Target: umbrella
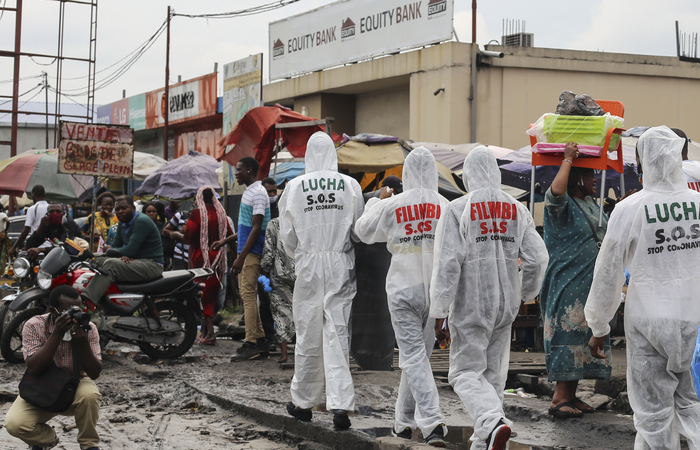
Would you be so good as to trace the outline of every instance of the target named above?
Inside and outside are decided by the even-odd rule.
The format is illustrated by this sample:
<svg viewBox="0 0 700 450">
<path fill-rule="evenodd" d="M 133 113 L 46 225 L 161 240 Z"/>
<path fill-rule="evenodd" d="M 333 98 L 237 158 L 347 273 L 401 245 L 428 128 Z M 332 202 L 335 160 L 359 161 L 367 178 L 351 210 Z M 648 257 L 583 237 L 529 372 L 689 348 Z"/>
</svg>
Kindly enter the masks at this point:
<svg viewBox="0 0 700 450">
<path fill-rule="evenodd" d="M 93 178 L 89 176 L 62 174 L 58 174 L 58 152 L 56 148 L 49 150 L 28 150 L 14 157 L 0 161 L 0 193 L 17 197 L 21 197 L 25 192 L 29 194 L 34 186 L 40 184 L 44 186 L 46 194 L 46 200 L 52 202 L 71 203 L 89 198 L 92 192 Z"/>
<path fill-rule="evenodd" d="M 530 185 L 532 151 L 530 146 L 526 146 L 497 159 L 502 176 L 502 183 L 510 186 L 529 191 Z M 625 164 L 625 190 L 642 189 L 636 173 L 635 148 L 623 145 L 623 156 Z M 536 173 L 536 182 L 539 186 L 539 192 L 544 194 L 551 184 L 559 169 L 557 166 L 537 166 Z M 620 175 L 614 170 L 608 170 L 606 177 L 606 189 L 613 188 L 617 196 L 622 196 L 620 192 Z M 595 175 L 599 182 L 602 171 L 596 169 Z M 611 153 L 611 159 L 617 154 Z"/>
<path fill-rule="evenodd" d="M 217 169 L 221 168 L 221 163 L 216 161 L 213 157 L 194 151 L 189 151 L 189 153 L 166 163 L 146 178 L 140 187 L 134 191 L 134 195 L 145 197 L 156 197 L 168 200 L 183 200 L 190 199 L 195 196 L 199 188 L 206 185 L 210 186 L 217 190 L 221 189 L 218 178 Z"/>
<path fill-rule="evenodd" d="M 313 121 L 316 120 L 303 115 L 283 106 L 277 104 L 271 107 L 257 107 L 247 112 L 235 126 L 219 143 L 221 151 L 218 161 L 225 160 L 228 164 L 235 166 L 241 158 L 248 156 L 255 157 L 260 164 L 258 179 L 266 177 L 268 173 L 273 155 L 275 142 L 275 124 Z M 314 132 L 326 130 L 323 125 L 307 126 L 281 129 L 282 143 L 294 157 L 304 157 L 307 141 Z M 233 148 L 226 152 L 226 147 L 233 144 Z M 335 135 L 333 140 L 340 140 L 339 136 Z"/>
<path fill-rule="evenodd" d="M 137 152 L 135 150 L 133 161 L 133 173 L 132 180 L 144 180 L 152 173 L 164 165 L 167 161 L 155 155 L 149 153 Z"/>
</svg>

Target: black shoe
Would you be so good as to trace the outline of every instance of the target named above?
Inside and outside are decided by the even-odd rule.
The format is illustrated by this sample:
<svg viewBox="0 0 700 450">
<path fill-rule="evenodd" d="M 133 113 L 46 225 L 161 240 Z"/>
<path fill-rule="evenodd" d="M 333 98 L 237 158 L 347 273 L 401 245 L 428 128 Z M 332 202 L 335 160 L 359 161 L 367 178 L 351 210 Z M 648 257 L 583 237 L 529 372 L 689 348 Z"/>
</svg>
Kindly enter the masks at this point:
<svg viewBox="0 0 700 450">
<path fill-rule="evenodd" d="M 256 342 L 257 348 L 259 352 L 261 358 L 268 358 L 269 356 L 270 350 L 270 346 L 271 342 L 265 338 L 259 338 Z"/>
<path fill-rule="evenodd" d="M 446 445 L 444 438 L 446 434 L 446 428 L 445 424 L 438 424 L 433 430 L 424 440 L 423 443 L 436 447 L 445 447 Z"/>
<path fill-rule="evenodd" d="M 344 430 L 350 428 L 351 422 L 346 411 L 342 410 L 335 410 L 334 413 L 333 422 L 337 430 Z"/>
<path fill-rule="evenodd" d="M 511 436 L 511 428 L 502 421 L 504 420 L 500 420 L 496 426 L 492 431 L 489 436 L 487 440 L 487 450 L 506 450 L 506 445 Z"/>
<path fill-rule="evenodd" d="M 410 440 L 412 437 L 412 431 L 410 427 L 405 427 L 402 431 L 398 433 L 392 428 L 392 436 L 397 437 Z"/>
<path fill-rule="evenodd" d="M 256 347 L 256 344 L 246 341 L 244 341 L 242 345 L 237 349 L 235 353 L 237 354 L 241 353 L 245 351 L 248 351 L 249 347 Z"/>
<path fill-rule="evenodd" d="M 38 446 L 30 446 L 30 450 L 47 450 L 53 448 L 57 445 L 59 444 L 59 439 L 56 435 L 54 441 L 50 444 L 46 446 L 42 447 Z"/>
<path fill-rule="evenodd" d="M 237 353 L 229 360 L 232 362 L 237 362 L 256 359 L 260 359 L 260 352 L 255 344 L 250 343 L 246 342 L 241 347 Z"/>
<path fill-rule="evenodd" d="M 306 422 L 311 421 L 312 417 L 312 411 L 309 409 L 298 409 L 292 402 L 288 402 L 286 406 L 287 412 L 292 416 L 298 420 Z"/>
</svg>

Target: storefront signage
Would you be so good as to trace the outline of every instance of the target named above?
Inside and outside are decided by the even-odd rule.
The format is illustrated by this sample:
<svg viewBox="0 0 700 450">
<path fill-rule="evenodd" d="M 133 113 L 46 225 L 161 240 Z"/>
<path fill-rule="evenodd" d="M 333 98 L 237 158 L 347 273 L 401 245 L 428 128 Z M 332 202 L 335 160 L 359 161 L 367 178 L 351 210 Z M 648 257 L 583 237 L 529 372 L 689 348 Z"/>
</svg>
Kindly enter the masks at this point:
<svg viewBox="0 0 700 450">
<path fill-rule="evenodd" d="M 182 121 L 200 118 L 216 114 L 217 106 L 216 86 L 217 82 L 217 73 L 213 73 L 201 77 L 172 85 L 169 89 L 169 102 L 165 98 L 165 89 L 145 93 L 146 113 L 146 128 L 149 129 L 163 126 L 166 107 L 168 108 L 168 120 L 171 125 Z"/>
<path fill-rule="evenodd" d="M 252 109 L 262 105 L 262 52 L 224 65 L 223 98 L 223 136 L 229 133 L 246 113 Z M 234 182 L 233 177 L 228 178 L 229 172 L 228 164 L 224 163 L 224 178 L 230 185 Z"/>
<path fill-rule="evenodd" d="M 166 103 L 164 88 L 127 98 L 98 108 L 96 122 L 101 124 L 128 125 L 136 131 L 144 129 L 163 127 Z M 216 92 L 217 74 L 213 73 L 201 77 L 172 85 L 169 90 L 169 123 L 176 123 L 186 120 L 199 118 L 216 114 L 217 110 L 217 99 Z"/>
<path fill-rule="evenodd" d="M 270 76 L 273 80 L 344 64 L 451 39 L 453 26 L 453 0 L 384 0 L 380 2 L 373 0 L 342 0 L 314 10 L 269 24 Z"/>
<path fill-rule="evenodd" d="M 122 126 L 68 122 L 61 122 L 61 135 L 58 152 L 58 173 L 87 175 L 111 178 L 131 178 L 133 169 L 133 130 L 127 126 Z"/>
</svg>

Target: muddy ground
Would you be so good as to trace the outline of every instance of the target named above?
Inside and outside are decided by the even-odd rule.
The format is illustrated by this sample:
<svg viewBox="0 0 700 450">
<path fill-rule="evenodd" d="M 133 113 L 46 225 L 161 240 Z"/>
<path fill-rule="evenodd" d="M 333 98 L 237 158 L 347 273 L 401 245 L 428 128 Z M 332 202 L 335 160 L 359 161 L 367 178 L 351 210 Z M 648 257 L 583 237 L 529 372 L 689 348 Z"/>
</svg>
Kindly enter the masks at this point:
<svg viewBox="0 0 700 450">
<path fill-rule="evenodd" d="M 310 424 L 302 424 L 286 417 L 284 406 L 289 400 L 289 386 L 293 372 L 290 364 L 284 367 L 276 362 L 277 354 L 266 360 L 230 363 L 229 358 L 241 343 L 230 339 L 220 339 L 215 346 L 195 346 L 186 356 L 175 361 L 152 361 L 128 345 L 111 343 L 103 359 L 104 369 L 97 383 L 103 396 L 99 427 L 103 449 L 207 449 L 211 448 L 252 449 L 381 448 L 397 448 L 406 442 L 386 437 L 393 422 L 393 410 L 400 374 L 399 370 L 388 372 L 354 371 L 357 413 L 352 416 L 353 430 L 338 433 L 332 429 L 332 416 L 321 407 Z M 548 400 L 507 397 L 505 401 L 508 416 L 515 421 L 516 436 L 510 446 L 511 450 L 535 448 L 578 449 L 633 449 L 634 432 L 631 418 L 608 412 L 601 412 L 569 421 L 554 420 L 546 415 Z M 450 449 L 466 449 L 472 423 L 461 402 L 446 382 L 438 381 L 442 409 L 448 420 Z M 73 418 L 60 416 L 49 422 L 56 428 L 61 441 L 57 449 L 78 450 Z M 25 367 L 0 362 L 0 391 L 16 394 L 18 384 Z M 26 448 L 23 444 L 0 429 L 0 449 Z M 10 405 L 8 396 L 0 395 L 0 416 L 4 416 Z M 413 442 L 418 444 L 420 437 L 416 431 Z"/>
</svg>

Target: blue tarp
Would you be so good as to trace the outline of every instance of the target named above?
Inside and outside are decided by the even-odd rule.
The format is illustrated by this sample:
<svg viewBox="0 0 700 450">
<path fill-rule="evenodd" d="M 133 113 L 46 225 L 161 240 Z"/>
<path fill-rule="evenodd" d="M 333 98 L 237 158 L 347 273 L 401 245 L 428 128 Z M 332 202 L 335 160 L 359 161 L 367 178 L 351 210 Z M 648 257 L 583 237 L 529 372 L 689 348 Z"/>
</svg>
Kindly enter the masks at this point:
<svg viewBox="0 0 700 450">
<path fill-rule="evenodd" d="M 305 163 L 299 161 L 297 162 L 284 162 L 278 164 L 276 174 L 274 172 L 274 168 L 270 170 L 269 177 L 275 178 L 276 184 L 281 184 L 296 177 L 304 171 L 305 167 Z"/>
</svg>

